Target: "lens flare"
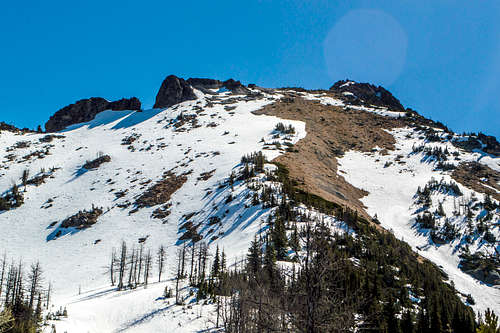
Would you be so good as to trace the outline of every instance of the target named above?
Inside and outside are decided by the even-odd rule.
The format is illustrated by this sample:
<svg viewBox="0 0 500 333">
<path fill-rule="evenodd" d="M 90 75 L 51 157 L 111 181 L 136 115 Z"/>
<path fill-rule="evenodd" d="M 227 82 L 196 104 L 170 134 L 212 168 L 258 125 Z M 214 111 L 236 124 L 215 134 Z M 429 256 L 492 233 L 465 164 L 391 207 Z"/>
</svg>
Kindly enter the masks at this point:
<svg viewBox="0 0 500 333">
<path fill-rule="evenodd" d="M 324 42 L 324 55 L 328 73 L 333 80 L 349 78 L 357 81 L 366 82 L 387 86 L 393 83 L 399 76 L 404 68 L 408 43 L 406 33 L 399 23 L 391 15 L 379 10 L 353 10 L 341 18 L 329 32 Z"/>
</svg>

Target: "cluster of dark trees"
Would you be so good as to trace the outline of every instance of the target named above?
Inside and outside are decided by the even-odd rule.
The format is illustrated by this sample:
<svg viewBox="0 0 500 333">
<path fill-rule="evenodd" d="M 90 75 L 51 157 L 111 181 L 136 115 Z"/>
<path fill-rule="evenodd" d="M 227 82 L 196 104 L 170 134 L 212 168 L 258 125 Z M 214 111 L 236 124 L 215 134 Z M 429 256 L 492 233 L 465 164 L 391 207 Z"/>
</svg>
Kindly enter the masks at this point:
<svg viewBox="0 0 500 333">
<path fill-rule="evenodd" d="M 458 185 L 458 184 L 452 181 L 447 182 L 443 179 L 439 181 L 432 179 L 422 188 L 419 186 L 415 195 L 417 203 L 429 207 L 432 203 L 431 199 L 431 195 L 433 192 L 437 192 L 454 196 L 458 197 L 463 195 L 463 194 Z"/>
<path fill-rule="evenodd" d="M 43 321 L 42 314 L 43 309 L 48 308 L 51 292 L 51 285 L 44 289 L 43 282 L 42 269 L 38 261 L 26 269 L 21 261 L 17 262 L 9 262 L 5 254 L 0 263 L 0 332 L 4 333 L 34 333 L 38 331 L 41 326 Z"/>
<path fill-rule="evenodd" d="M 0 211 L 6 211 L 15 208 L 20 207 L 24 202 L 24 198 L 23 194 L 19 191 L 19 188 L 15 183 L 10 190 L 5 194 L 2 196 L 0 196 Z"/>
<path fill-rule="evenodd" d="M 414 153 L 418 153 L 423 152 L 426 158 L 427 159 L 432 158 L 436 161 L 441 162 L 447 161 L 450 154 L 447 148 L 437 147 L 428 147 L 424 145 L 419 145 L 421 146 L 416 146 L 412 147 L 413 154 Z"/>
<path fill-rule="evenodd" d="M 466 241 L 471 242 L 474 238 L 474 234 L 483 235 L 484 241 L 494 244 L 496 240 L 495 236 L 488 230 L 487 223 L 493 219 L 494 212 L 500 205 L 493 201 L 489 195 L 485 195 L 483 201 L 477 199 L 474 195 L 469 198 L 465 198 L 458 185 L 454 181 L 447 182 L 443 180 L 438 181 L 431 179 L 423 188 L 419 187 L 415 195 L 415 202 L 425 208 L 424 212 L 416 217 L 416 223 L 420 226 L 427 229 L 431 229 L 431 235 L 434 241 L 441 243 L 450 241 L 460 236 L 459 230 L 446 219 L 446 215 L 441 202 L 438 207 L 434 212 L 428 211 L 432 204 L 431 196 L 433 192 L 438 192 L 457 197 L 461 197 L 457 201 L 454 197 L 454 210 L 453 214 L 457 216 L 464 214 L 467 220 L 468 229 L 464 235 Z M 476 214 L 475 211 L 484 209 L 487 212 L 481 217 L 474 218 Z M 442 226 L 437 226 L 437 218 L 444 217 L 445 221 Z"/>
<path fill-rule="evenodd" d="M 203 273 L 194 280 L 190 279 L 191 285 L 199 288 L 198 299 L 209 298 L 217 305 L 217 325 L 229 332 L 347 332 L 357 329 L 379 332 L 475 332 L 477 324 L 473 310 L 461 301 L 452 283 L 447 283 L 448 277 L 433 264 L 415 254 L 407 244 L 395 238 L 391 233 L 379 230 L 355 212 L 298 189 L 295 183 L 289 179 L 287 169 L 277 163 L 278 169 L 274 174 L 267 174 L 268 179 L 277 181 L 282 185 L 254 188 L 260 192 L 256 201 L 266 207 L 275 207 L 275 214 L 268 219 L 266 231 L 253 241 L 244 264 L 227 269 L 216 252 L 209 275 Z M 319 212 L 328 213 L 347 223 L 356 233 L 356 238 L 345 234 L 332 234 L 331 229 L 322 221 L 302 213 L 296 208 L 300 202 Z M 243 158 L 242 174 L 246 168 L 255 168 L 253 162 L 261 159 L 256 153 Z M 249 179 L 241 175 L 234 175 L 232 179 Z"/>
<path fill-rule="evenodd" d="M 210 253 L 208 245 L 202 241 L 187 242 L 178 250 L 174 269 L 175 291 L 167 287 L 165 291 L 166 298 L 175 295 L 177 304 L 183 304 L 180 288 L 186 282 L 197 289 L 197 299 L 214 303 L 216 310 L 216 326 L 224 328 L 226 332 L 349 332 L 355 330 L 419 333 L 424 332 L 474 332 L 491 324 L 491 315 L 479 326 L 472 308 L 463 303 L 446 274 L 433 264 L 414 253 L 408 245 L 394 237 L 391 233 L 381 230 L 353 211 L 301 190 L 289 178 L 287 169 L 277 163 L 278 170 L 265 176 L 281 185 L 264 187 L 248 184 L 255 192 L 252 197 L 255 204 L 275 208 L 259 235 L 253 240 L 244 261 L 228 267 L 226 254 L 217 247 L 214 254 Z M 124 242 L 119 251 L 112 254 L 110 269 L 111 282 L 119 288 L 134 288 L 141 284 L 146 285 L 153 261 L 158 264 L 158 282 L 165 266 L 165 248 L 159 247 L 154 260 L 150 251 L 141 247 L 130 250 Z M 248 181 L 253 173 L 263 172 L 264 157 L 258 153 L 244 156 L 242 172 L 230 176 L 226 186 L 233 186 L 236 181 Z M 296 208 L 302 203 L 318 212 L 328 214 L 348 224 L 356 236 L 333 233 L 327 223 Z"/>
<path fill-rule="evenodd" d="M 359 329 L 380 332 L 475 332 L 476 324 L 474 312 L 457 297 L 453 284 L 444 283 L 446 276 L 431 263 L 420 258 L 404 243 L 396 239 L 392 234 L 375 231 L 356 238 L 346 235 L 333 234 L 325 224 L 313 220 L 302 223 L 299 232 L 300 260 L 292 260 L 288 255 L 279 262 L 274 237 L 269 233 L 253 240 L 243 264 L 227 269 L 225 256 L 217 248 L 213 261 L 204 246 L 198 259 L 189 261 L 200 266 L 200 274 L 195 278 L 189 273 L 190 286 L 198 287 L 198 300 L 211 299 L 217 306 L 217 327 L 223 327 L 226 332 L 347 332 Z M 186 278 L 187 273 L 182 273 L 183 259 L 181 254 L 178 261 L 177 281 Z M 198 245 L 189 247 L 194 252 Z"/>
<path fill-rule="evenodd" d="M 283 134 L 294 134 L 295 132 L 295 128 L 291 124 L 287 126 L 281 122 L 279 122 L 275 127 L 275 131 L 279 132 Z"/>
</svg>

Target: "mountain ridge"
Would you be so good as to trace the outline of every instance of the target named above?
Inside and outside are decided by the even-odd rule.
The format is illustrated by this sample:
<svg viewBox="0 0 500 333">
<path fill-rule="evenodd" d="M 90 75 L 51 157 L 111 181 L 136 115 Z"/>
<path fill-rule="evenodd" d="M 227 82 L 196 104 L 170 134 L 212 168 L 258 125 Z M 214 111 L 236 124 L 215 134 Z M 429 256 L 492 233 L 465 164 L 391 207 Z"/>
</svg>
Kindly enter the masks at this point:
<svg viewBox="0 0 500 333">
<path fill-rule="evenodd" d="M 77 284 L 56 273 L 61 270 L 72 271 L 71 280 L 79 280 L 85 289 L 101 288 L 105 279 L 94 267 L 106 267 L 108 259 L 101 257 L 124 240 L 132 244 L 145 243 L 153 248 L 165 243 L 169 246 L 170 266 L 175 262 L 176 249 L 202 242 L 226 249 L 232 261 L 244 255 L 254 236 L 267 237 L 264 225 L 280 210 L 288 211 L 281 200 L 286 199 L 304 214 L 326 220 L 332 229 L 353 234 L 385 229 L 387 234 L 407 241 L 418 258 L 426 258 L 443 267 L 448 283 L 454 282 L 461 300 L 481 311 L 500 302 L 496 287 L 496 254 L 498 250 L 500 208 L 498 204 L 500 161 L 495 153 L 496 139 L 480 135 L 458 135 L 442 124 L 426 119 L 410 109 L 390 109 L 391 101 L 372 104 L 338 89 L 310 91 L 301 89 L 245 87 L 233 80 L 190 79 L 174 81 L 173 89 L 163 87 L 170 102 L 181 99 L 168 107 L 138 110 L 102 110 L 85 122 L 75 123 L 56 134 L 18 132 L 10 127 L 0 131 L 1 151 L 0 185 L 6 209 L 0 215 L 0 222 L 6 228 L 2 243 L 29 259 L 34 254 L 18 245 L 29 239 L 43 255 L 41 259 L 59 289 L 58 303 L 66 304 Z M 192 94 L 185 95 L 177 83 L 191 86 Z M 143 206 L 141 199 L 146 195 L 155 199 Z M 480 164 L 481 177 L 469 177 L 477 168 Z M 20 179 L 25 170 L 29 171 L 25 182 Z M 466 300 L 469 294 L 476 301 L 475 305 Z M 289 218 L 300 224 L 300 216 Z M 285 231 L 291 238 L 292 228 Z"/>
</svg>

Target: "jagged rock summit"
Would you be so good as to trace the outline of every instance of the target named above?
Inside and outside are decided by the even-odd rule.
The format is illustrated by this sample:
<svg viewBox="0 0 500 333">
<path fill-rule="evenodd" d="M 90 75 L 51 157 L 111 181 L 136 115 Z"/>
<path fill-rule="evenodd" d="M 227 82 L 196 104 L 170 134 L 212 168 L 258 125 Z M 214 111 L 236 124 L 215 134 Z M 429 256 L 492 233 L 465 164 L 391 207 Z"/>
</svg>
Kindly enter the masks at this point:
<svg viewBox="0 0 500 333">
<path fill-rule="evenodd" d="M 367 83 L 360 83 L 349 80 L 339 80 L 329 89 L 332 91 L 336 91 L 352 98 L 353 102 L 360 99 L 366 103 L 378 106 L 388 107 L 389 109 L 399 111 L 404 111 L 405 109 L 398 99 L 393 96 L 390 92 L 381 86 L 377 86 Z"/>
<path fill-rule="evenodd" d="M 244 86 L 241 82 L 233 79 L 229 79 L 225 81 L 215 80 L 217 79 L 199 78 L 189 78 L 187 81 L 191 86 L 206 93 L 210 93 L 209 89 L 221 89 L 225 88 L 235 94 L 246 94 L 250 93 L 250 90 Z"/>
<path fill-rule="evenodd" d="M 128 99 L 124 98 L 116 101 L 110 102 L 103 98 L 99 97 L 92 97 L 92 98 L 80 100 L 61 109 L 52 116 L 50 118 L 45 125 L 46 132 L 56 132 L 62 130 L 70 125 L 89 121 L 95 118 L 96 115 L 101 112 L 107 110 L 119 111 L 124 110 L 141 110 L 141 102 L 135 97 L 130 98 Z"/>
<path fill-rule="evenodd" d="M 162 83 L 157 95 L 155 103 L 153 107 L 156 108 L 166 108 L 171 106 L 188 100 L 193 100 L 197 98 L 192 88 L 185 80 L 174 75 L 168 75 Z"/>
<path fill-rule="evenodd" d="M 220 89 L 224 88 L 235 94 L 246 94 L 251 91 L 240 82 L 230 79 L 223 81 L 207 78 L 190 78 L 185 80 L 174 75 L 169 75 L 164 80 L 158 92 L 154 106 L 154 108 L 166 108 L 179 103 L 189 100 L 194 100 L 196 97 L 193 88 L 195 88 L 205 93 L 212 93 L 209 89 Z"/>
</svg>

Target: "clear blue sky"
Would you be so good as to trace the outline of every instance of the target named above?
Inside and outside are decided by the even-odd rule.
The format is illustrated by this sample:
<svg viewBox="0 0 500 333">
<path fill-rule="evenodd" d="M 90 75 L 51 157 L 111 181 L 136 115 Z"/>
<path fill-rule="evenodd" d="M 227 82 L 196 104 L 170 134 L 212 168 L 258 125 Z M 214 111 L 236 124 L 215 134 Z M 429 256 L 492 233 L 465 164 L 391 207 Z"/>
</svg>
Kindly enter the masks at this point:
<svg viewBox="0 0 500 333">
<path fill-rule="evenodd" d="M 404 104 L 433 119 L 442 121 L 456 131 L 482 131 L 500 137 L 500 1 L 403 0 L 393 1 L 320 0 L 258 1 L 126 1 L 62 1 L 58 0 L 42 1 L 3 1 L 0 14 L 1 48 L 0 57 L 0 120 L 32 128 L 43 123 L 58 109 L 79 99 L 96 96 L 114 99 L 136 95 L 146 108 L 152 106 L 157 91 L 166 74 L 175 74 L 182 77 L 233 78 L 267 87 L 298 86 L 309 88 L 329 88 L 336 80 L 349 78 L 383 85 L 395 94 Z"/>
</svg>

